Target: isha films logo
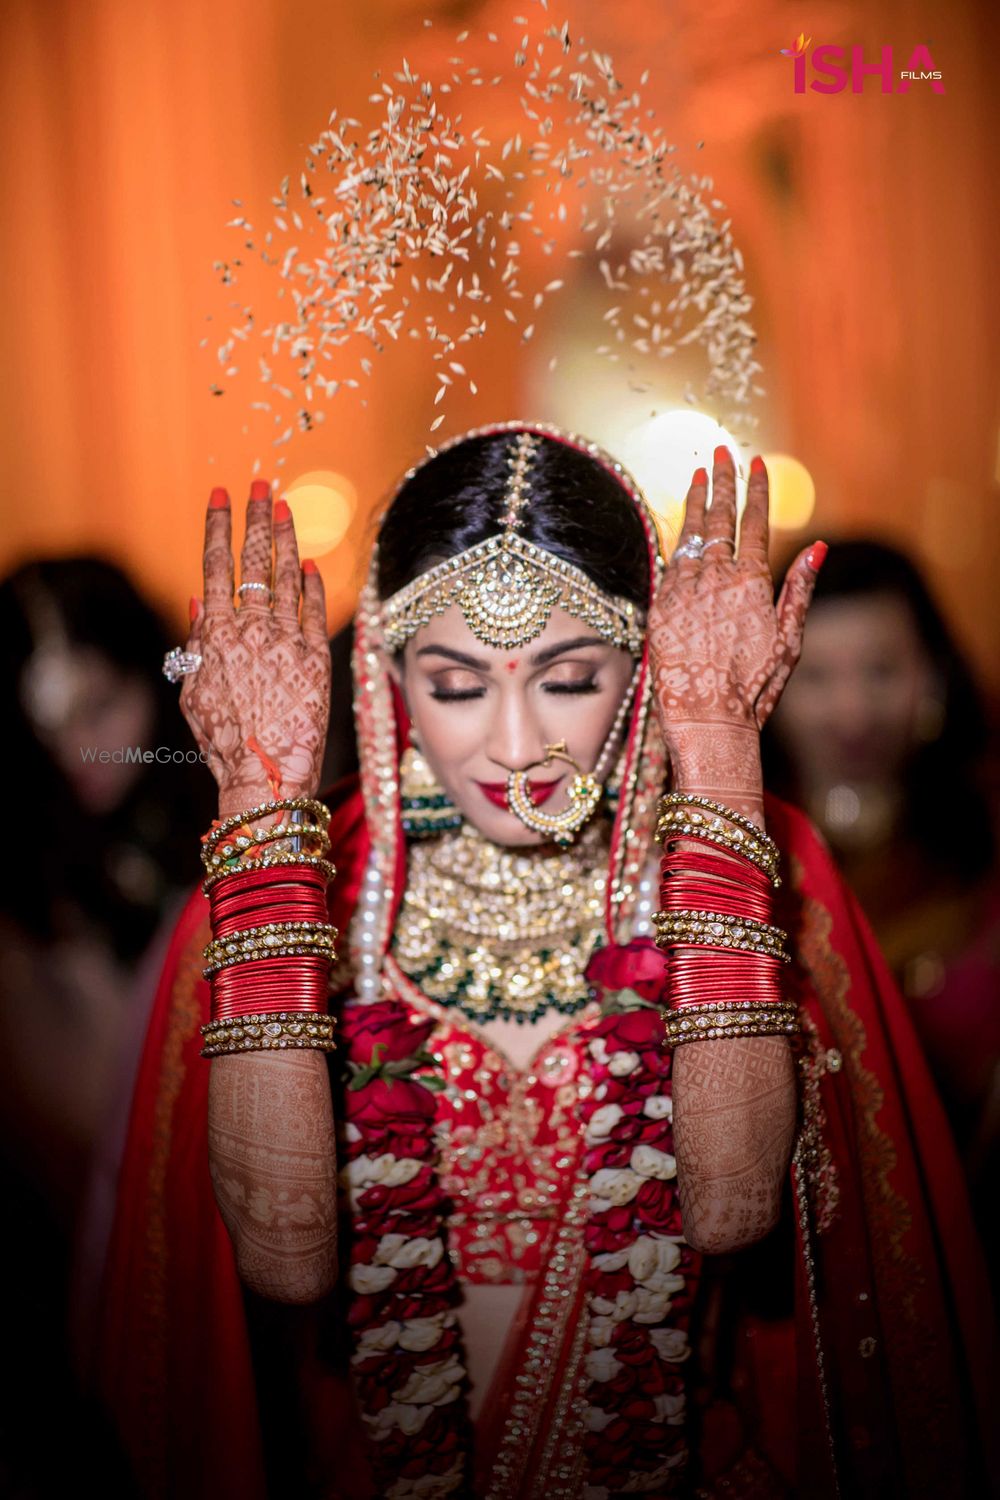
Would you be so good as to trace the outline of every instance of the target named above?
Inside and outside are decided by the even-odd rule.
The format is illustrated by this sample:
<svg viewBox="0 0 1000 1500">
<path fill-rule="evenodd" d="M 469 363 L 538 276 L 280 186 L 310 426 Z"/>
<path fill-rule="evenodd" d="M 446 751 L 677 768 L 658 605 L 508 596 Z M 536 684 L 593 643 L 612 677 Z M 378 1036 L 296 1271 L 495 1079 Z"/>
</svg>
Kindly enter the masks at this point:
<svg viewBox="0 0 1000 1500">
<path fill-rule="evenodd" d="M 865 62 L 863 45 L 855 45 L 848 49 L 828 44 L 820 44 L 811 53 L 812 71 L 832 81 L 820 82 L 815 77 L 807 84 L 811 90 L 828 94 L 839 93 L 848 86 L 849 79 L 852 93 L 862 93 L 867 75 L 880 74 L 882 80 L 881 93 L 907 93 L 915 82 L 929 82 L 934 93 L 945 94 L 941 71 L 936 69 L 928 45 L 919 43 L 913 50 L 904 69 L 900 69 L 897 81 L 893 64 L 893 50 L 891 45 L 882 46 L 880 63 Z M 780 50 L 781 55 L 794 58 L 794 91 L 799 94 L 806 92 L 806 62 L 811 39 L 800 33 L 793 47 Z"/>
</svg>

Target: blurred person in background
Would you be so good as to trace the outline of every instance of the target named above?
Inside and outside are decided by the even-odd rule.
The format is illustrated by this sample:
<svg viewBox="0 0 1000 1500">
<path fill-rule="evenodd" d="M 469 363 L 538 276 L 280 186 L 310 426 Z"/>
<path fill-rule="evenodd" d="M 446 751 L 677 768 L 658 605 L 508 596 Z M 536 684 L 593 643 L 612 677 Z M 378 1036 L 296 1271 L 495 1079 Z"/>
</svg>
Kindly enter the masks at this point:
<svg viewBox="0 0 1000 1500">
<path fill-rule="evenodd" d="M 992 1220 L 1000 1129 L 1000 891 L 995 814 L 986 786 L 987 721 L 978 688 L 914 562 L 895 548 L 875 540 L 855 539 L 831 543 L 806 626 L 802 657 L 764 739 L 767 784 L 805 809 L 822 830 L 868 917 L 906 998 L 964 1156 L 981 1230 L 994 1250 L 997 1236 Z"/>
<path fill-rule="evenodd" d="M 155 611 L 118 567 L 94 556 L 30 561 L 0 582 L 0 649 L 9 791 L 16 791 L 15 825 L 25 820 L 0 919 L 5 960 L 0 981 L 8 1024 L 0 1069 L 4 1184 L 12 1233 L 7 1238 L 7 1282 L 19 1289 L 11 1341 L 20 1380 L 4 1406 L 0 1482 L 6 1495 L 43 1495 L 61 1490 L 71 1450 L 74 1473 L 115 1480 L 115 1457 L 74 1387 L 67 1323 L 70 1279 L 78 1282 L 83 1324 L 88 1323 L 88 1264 L 100 1264 L 113 1198 L 118 1145 L 164 936 L 190 878 L 190 844 L 212 809 L 212 783 L 158 665 L 170 637 Z M 39 1441 L 54 1398 L 60 1401 L 65 1445 Z"/>
</svg>

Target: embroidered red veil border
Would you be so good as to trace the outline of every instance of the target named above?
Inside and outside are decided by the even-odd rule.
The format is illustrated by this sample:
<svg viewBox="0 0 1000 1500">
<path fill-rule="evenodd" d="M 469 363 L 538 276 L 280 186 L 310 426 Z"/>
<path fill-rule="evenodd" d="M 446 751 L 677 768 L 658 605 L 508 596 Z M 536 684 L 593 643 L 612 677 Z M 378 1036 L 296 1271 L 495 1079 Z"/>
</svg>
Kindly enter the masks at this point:
<svg viewBox="0 0 1000 1500">
<path fill-rule="evenodd" d="M 986 1494 L 982 1433 L 987 1432 L 989 1299 L 957 1157 L 900 997 L 859 910 L 837 874 L 828 852 L 802 815 L 770 798 L 765 812 L 788 876 L 777 920 L 788 929 L 795 958 L 794 982 L 812 1043 L 803 1067 L 803 1157 L 793 1170 L 796 1201 L 806 1214 L 796 1253 L 795 1319 L 774 1344 L 784 1371 L 794 1361 L 799 1396 L 794 1416 L 776 1408 L 789 1378 L 756 1392 L 763 1428 L 795 1435 L 797 1492 L 809 1498 Z M 244 1303 L 227 1234 L 215 1205 L 207 1164 L 206 1129 L 209 1066 L 200 1058 L 199 1026 L 209 1017 L 209 986 L 201 977 L 201 949 L 208 937 L 207 902 L 198 892 L 179 919 L 157 994 L 136 1083 L 106 1278 L 95 1376 L 137 1470 L 144 1496 L 265 1496 L 261 1426 Z M 331 922 L 348 931 L 367 867 L 380 864 L 389 896 L 380 913 L 382 946 L 388 941 L 405 870 L 395 779 L 406 726 L 397 701 L 387 718 L 361 713 L 362 788 L 334 798 L 330 832 L 339 875 L 331 887 Z M 624 840 L 625 826 L 651 828 L 651 781 L 663 781 L 649 720 L 648 669 L 633 717 L 626 782 L 641 805 L 621 808 L 611 857 L 620 890 L 645 854 L 644 839 Z M 357 1453 L 357 1421 L 348 1387 L 329 1382 L 314 1397 L 324 1411 L 332 1452 Z M 356 697 L 364 704 L 374 679 L 388 692 L 362 604 L 358 625 Z M 345 1470 L 344 1496 L 361 1496 L 359 1480 Z M 619 911 L 609 910 L 609 941 L 619 941 Z"/>
</svg>

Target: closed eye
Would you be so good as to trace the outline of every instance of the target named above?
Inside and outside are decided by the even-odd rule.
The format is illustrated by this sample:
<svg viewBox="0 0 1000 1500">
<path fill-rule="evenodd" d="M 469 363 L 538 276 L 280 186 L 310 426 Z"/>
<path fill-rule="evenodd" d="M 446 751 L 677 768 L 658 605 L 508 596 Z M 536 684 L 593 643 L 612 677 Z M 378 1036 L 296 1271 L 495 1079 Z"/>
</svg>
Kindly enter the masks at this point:
<svg viewBox="0 0 1000 1500">
<path fill-rule="evenodd" d="M 601 691 L 595 679 L 591 678 L 587 680 L 578 682 L 549 682 L 542 684 L 543 690 L 548 693 L 561 694 L 584 694 Z"/>
<path fill-rule="evenodd" d="M 484 695 L 484 688 L 479 688 L 463 690 L 438 688 L 432 690 L 430 696 L 436 701 L 446 701 L 450 702 L 465 701 L 480 698 Z"/>
</svg>

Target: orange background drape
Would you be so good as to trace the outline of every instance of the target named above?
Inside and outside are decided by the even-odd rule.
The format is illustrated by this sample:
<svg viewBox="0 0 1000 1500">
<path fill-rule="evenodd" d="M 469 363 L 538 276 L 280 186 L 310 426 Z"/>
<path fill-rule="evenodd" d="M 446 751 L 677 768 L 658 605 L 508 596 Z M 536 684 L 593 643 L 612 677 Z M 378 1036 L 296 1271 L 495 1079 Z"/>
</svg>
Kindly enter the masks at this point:
<svg viewBox="0 0 1000 1500">
<path fill-rule="evenodd" d="M 418 53 L 424 74 L 446 76 L 454 33 L 493 26 L 525 6 L 397 0 L 4 0 L 0 46 L 0 347 L 4 522 L 0 566 L 37 552 L 97 549 L 123 560 L 179 621 L 196 580 L 201 516 L 208 487 L 222 479 L 239 495 L 260 452 L 259 437 L 243 433 L 238 407 L 210 396 L 214 360 L 198 347 L 219 291 L 211 263 L 230 252 L 232 198 L 265 204 L 285 173 L 294 171 L 334 105 L 364 118 L 373 69 Z M 815 476 L 819 496 L 810 535 L 861 528 L 906 541 L 922 559 L 980 671 L 1000 687 L 997 499 L 1000 410 L 996 179 L 998 16 L 989 0 L 762 3 L 722 0 L 621 0 L 614 8 L 588 0 L 552 1 L 549 13 L 612 57 L 627 83 L 650 67 L 646 97 L 683 153 L 699 139 L 706 145 L 687 165 L 712 175 L 746 258 L 768 394 L 759 407 L 762 445 L 797 454 Z M 285 473 L 329 467 L 349 475 L 363 499 L 345 540 L 322 560 L 335 625 L 350 611 L 366 512 L 426 440 L 432 397 L 401 361 L 370 386 L 368 407 L 333 401 L 325 426 L 293 443 Z M 777 55 L 804 28 L 814 41 L 895 47 L 899 66 L 917 41 L 931 44 L 947 93 L 793 95 L 788 60 Z M 480 396 L 454 400 L 445 432 L 523 412 L 517 345 L 504 345 L 480 370 Z M 503 98 L 482 93 L 484 111 L 503 111 Z"/>
</svg>

